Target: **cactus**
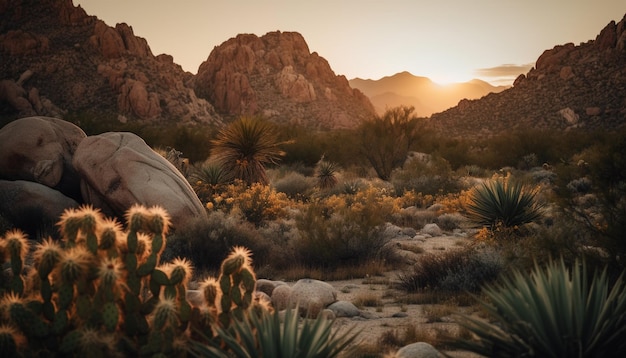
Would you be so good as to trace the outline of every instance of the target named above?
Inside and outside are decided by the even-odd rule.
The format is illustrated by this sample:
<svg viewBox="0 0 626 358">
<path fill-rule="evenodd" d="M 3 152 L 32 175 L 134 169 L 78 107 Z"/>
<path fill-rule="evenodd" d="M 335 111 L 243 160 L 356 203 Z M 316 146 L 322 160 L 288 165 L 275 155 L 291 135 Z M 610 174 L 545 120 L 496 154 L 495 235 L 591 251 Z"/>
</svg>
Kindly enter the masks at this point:
<svg viewBox="0 0 626 358">
<path fill-rule="evenodd" d="M 32 250 L 33 266 L 25 267 L 29 248 L 27 237 L 18 230 L 10 231 L 0 238 L 0 258 L 10 260 L 13 280 L 1 283 L 0 292 L 0 351 L 27 355 L 90 355 L 100 351 L 105 355 L 127 355 L 176 356 L 185 353 L 185 347 L 190 339 L 205 343 L 216 338 L 217 326 L 229 327 L 235 318 L 240 319 L 251 312 L 254 303 L 252 299 L 256 281 L 248 249 L 238 247 L 223 261 L 218 278 L 205 279 L 201 285 L 205 303 L 199 306 L 192 306 L 187 299 L 187 286 L 193 274 L 190 262 L 185 259 L 177 259 L 170 263 L 160 264 L 160 257 L 166 245 L 170 219 L 165 210 L 155 207 L 134 206 L 125 214 L 128 224 L 126 232 L 117 221 L 104 218 L 101 212 L 90 207 L 66 210 L 58 224 L 62 238 L 60 242 L 45 239 Z"/>
</svg>

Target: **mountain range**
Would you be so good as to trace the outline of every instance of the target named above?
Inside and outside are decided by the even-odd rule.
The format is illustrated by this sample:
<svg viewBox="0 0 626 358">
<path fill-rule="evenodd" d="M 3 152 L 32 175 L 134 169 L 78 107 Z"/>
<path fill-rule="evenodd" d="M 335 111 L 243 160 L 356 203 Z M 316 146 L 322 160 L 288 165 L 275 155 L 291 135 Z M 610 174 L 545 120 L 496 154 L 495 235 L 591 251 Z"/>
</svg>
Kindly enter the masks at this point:
<svg viewBox="0 0 626 358">
<path fill-rule="evenodd" d="M 408 72 L 403 72 L 376 80 L 355 78 L 348 81 L 352 87 L 358 89 L 368 96 L 379 114 L 381 114 L 388 108 L 396 107 L 400 105 L 413 106 L 415 110 L 415 114 L 422 117 L 427 117 L 435 113 L 441 112 L 454 106 L 462 99 L 475 99 L 480 98 L 490 93 L 498 93 L 508 88 L 508 86 L 494 86 L 484 81 L 476 79 L 468 82 L 440 85 L 425 77 L 415 76 Z"/>
<path fill-rule="evenodd" d="M 417 115 L 430 118 L 427 125 L 450 136 L 478 137 L 522 127 L 554 129 L 589 128 L 616 129 L 626 124 L 626 20 L 609 23 L 596 38 L 585 43 L 558 45 L 542 54 L 528 73 L 519 76 L 510 88 L 496 87 L 479 80 L 445 86 L 437 85 L 427 78 L 404 72 L 376 80 L 348 79 L 334 73 L 329 63 L 318 53 L 311 53 L 303 36 L 296 32 L 275 31 L 264 35 L 239 34 L 212 49 L 196 74 L 186 72 L 167 54 L 154 55 L 146 39 L 134 35 L 132 27 L 123 23 L 110 26 L 67 0 L 0 0 L 0 119 L 3 123 L 22 116 L 41 115 L 63 117 L 73 114 L 101 121 L 117 122 L 201 124 L 220 126 L 241 115 L 261 115 L 277 123 L 296 124 L 312 129 L 353 128 L 389 107 L 400 105 L 415 106 Z"/>
</svg>

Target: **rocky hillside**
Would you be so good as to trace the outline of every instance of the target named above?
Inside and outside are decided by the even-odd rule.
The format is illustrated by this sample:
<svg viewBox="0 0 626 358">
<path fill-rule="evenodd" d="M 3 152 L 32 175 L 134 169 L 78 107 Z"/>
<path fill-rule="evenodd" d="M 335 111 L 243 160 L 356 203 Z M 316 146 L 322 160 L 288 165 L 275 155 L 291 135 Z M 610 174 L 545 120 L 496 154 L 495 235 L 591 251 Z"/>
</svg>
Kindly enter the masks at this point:
<svg viewBox="0 0 626 358">
<path fill-rule="evenodd" d="M 516 80 L 513 87 L 500 93 L 490 94 L 479 100 L 463 100 L 457 106 L 446 111 L 431 116 L 431 124 L 439 130 L 453 136 L 482 137 L 515 128 L 559 129 L 578 128 L 592 129 L 596 128 L 613 129 L 626 125 L 626 16 L 619 23 L 611 22 L 603 29 L 595 39 L 579 45 L 570 44 L 560 45 L 544 52 L 536 62 L 536 66 L 525 75 L 520 75 Z"/>
<path fill-rule="evenodd" d="M 111 27 L 94 16 L 88 16 L 81 7 L 75 7 L 71 0 L 0 0 L 0 111 L 0 115 L 16 118 L 35 114 L 61 117 L 68 111 L 121 120 L 145 120 L 149 121 L 168 120 L 184 122 L 221 123 L 222 119 L 207 100 L 197 98 L 193 90 L 185 84 L 192 76 L 175 63 L 170 55 L 154 56 L 146 40 L 134 35 L 131 27 L 124 23 Z"/>
<path fill-rule="evenodd" d="M 299 33 L 275 31 L 260 37 L 252 34 L 242 34 L 230 39 L 214 49 L 206 61 L 201 64 L 197 74 L 192 81 L 196 93 L 213 104 L 219 113 L 232 116 L 238 116 L 244 114 L 261 114 L 278 123 L 297 123 L 306 127 L 327 129 L 338 128 L 350 128 L 374 114 L 374 109 L 368 98 L 358 90 L 352 89 L 345 77 L 335 75 L 327 61 L 316 53 L 311 53 L 304 39 Z"/>
<path fill-rule="evenodd" d="M 461 99 L 475 99 L 480 98 L 490 93 L 497 93 L 505 90 L 507 86 L 493 86 L 486 82 L 479 80 L 473 80 L 468 82 L 445 85 L 436 84 L 426 77 L 415 76 L 408 72 L 403 72 L 376 80 L 355 78 L 349 81 L 352 87 L 360 90 L 369 97 L 378 112 L 382 113 L 388 108 L 406 105 L 415 107 L 415 112 L 417 116 L 427 117 L 435 113 L 444 111 L 458 104 Z"/>
</svg>

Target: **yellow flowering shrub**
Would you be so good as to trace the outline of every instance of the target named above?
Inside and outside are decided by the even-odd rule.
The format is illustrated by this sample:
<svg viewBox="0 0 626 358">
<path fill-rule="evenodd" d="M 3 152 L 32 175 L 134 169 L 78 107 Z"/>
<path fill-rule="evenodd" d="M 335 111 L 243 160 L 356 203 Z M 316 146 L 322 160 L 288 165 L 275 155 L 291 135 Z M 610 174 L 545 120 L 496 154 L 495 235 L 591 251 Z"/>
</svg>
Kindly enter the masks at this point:
<svg viewBox="0 0 626 358">
<path fill-rule="evenodd" d="M 235 183 L 224 186 L 222 191 L 216 193 L 205 206 L 210 210 L 220 210 L 229 213 L 239 213 L 247 220 L 258 226 L 264 221 L 273 220 L 284 216 L 286 207 L 288 207 L 292 204 L 286 194 L 277 192 L 269 186 L 259 183 L 255 183 L 249 186 L 241 181 L 236 181 Z"/>
</svg>

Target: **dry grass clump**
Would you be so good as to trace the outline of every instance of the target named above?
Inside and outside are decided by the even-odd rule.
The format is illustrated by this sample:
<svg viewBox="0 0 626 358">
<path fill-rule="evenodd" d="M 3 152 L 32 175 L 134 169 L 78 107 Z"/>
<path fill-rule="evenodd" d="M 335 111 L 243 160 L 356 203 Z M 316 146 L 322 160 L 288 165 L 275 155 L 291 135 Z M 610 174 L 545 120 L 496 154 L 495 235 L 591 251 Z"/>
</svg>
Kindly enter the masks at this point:
<svg viewBox="0 0 626 358">
<path fill-rule="evenodd" d="M 382 299 L 378 293 L 372 292 L 367 292 L 365 293 L 360 293 L 351 301 L 354 305 L 360 308 L 365 307 L 381 307 L 384 305 Z"/>
<path fill-rule="evenodd" d="M 405 291 L 414 292 L 425 289 L 449 291 L 470 291 L 475 292 L 479 291 L 482 285 L 496 279 L 503 269 L 503 261 L 495 250 L 468 247 L 445 251 L 441 253 L 430 253 L 421 256 L 411 270 L 403 272 L 399 275 L 399 287 Z"/>
</svg>

